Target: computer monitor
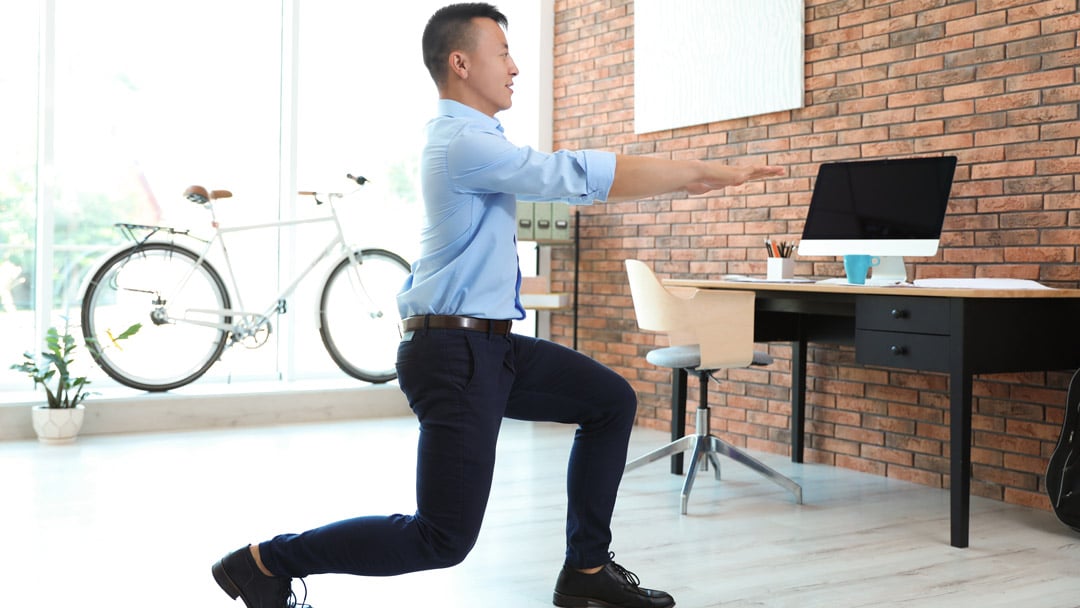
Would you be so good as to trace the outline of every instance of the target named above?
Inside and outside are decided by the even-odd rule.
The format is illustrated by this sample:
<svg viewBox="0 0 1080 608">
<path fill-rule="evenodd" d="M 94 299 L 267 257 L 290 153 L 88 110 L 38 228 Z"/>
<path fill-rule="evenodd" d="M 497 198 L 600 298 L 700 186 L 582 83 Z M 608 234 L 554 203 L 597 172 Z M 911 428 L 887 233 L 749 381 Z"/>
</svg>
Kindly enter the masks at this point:
<svg viewBox="0 0 1080 608">
<path fill-rule="evenodd" d="M 908 280 L 903 256 L 933 256 L 937 250 L 957 160 L 956 156 L 939 156 L 825 163 L 819 168 L 802 236 L 797 251 L 800 256 L 840 256 L 850 254 L 867 254 L 881 257 L 881 262 L 872 270 L 870 282 L 890 283 Z"/>
</svg>

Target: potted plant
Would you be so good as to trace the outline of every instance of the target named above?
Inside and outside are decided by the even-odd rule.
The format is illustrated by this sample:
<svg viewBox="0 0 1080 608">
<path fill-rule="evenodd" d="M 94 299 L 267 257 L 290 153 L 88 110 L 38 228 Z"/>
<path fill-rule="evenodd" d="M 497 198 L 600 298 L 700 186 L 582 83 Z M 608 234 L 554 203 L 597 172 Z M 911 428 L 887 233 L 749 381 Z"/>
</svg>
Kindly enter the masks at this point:
<svg viewBox="0 0 1080 608">
<path fill-rule="evenodd" d="M 90 393 L 85 390 L 90 381 L 84 376 L 72 376 L 71 366 L 74 361 L 72 353 L 77 348 L 76 339 L 66 329 L 62 335 L 56 327 L 51 327 L 46 331 L 45 350 L 40 353 L 40 359 L 30 352 L 23 353 L 23 362 L 10 366 L 15 370 L 25 373 L 33 380 L 35 389 L 39 384 L 45 388 L 48 404 L 36 406 L 32 409 L 32 423 L 40 441 L 47 443 L 69 443 L 73 441 L 81 428 L 85 412 L 82 402 Z M 117 336 L 109 335 L 114 347 L 119 347 L 118 341 L 126 339 L 140 330 L 141 324 L 136 323 Z"/>
</svg>

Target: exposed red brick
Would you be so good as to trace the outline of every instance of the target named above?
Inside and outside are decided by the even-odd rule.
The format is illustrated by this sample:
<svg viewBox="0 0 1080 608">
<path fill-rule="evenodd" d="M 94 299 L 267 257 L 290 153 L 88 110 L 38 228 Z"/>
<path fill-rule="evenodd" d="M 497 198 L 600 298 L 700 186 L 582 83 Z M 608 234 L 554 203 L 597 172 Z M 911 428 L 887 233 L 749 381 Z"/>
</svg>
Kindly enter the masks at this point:
<svg viewBox="0 0 1080 608">
<path fill-rule="evenodd" d="M 622 265 L 629 256 L 647 260 L 666 276 L 711 277 L 727 272 L 762 273 L 764 236 L 798 237 L 819 163 L 829 160 L 939 154 L 957 154 L 959 164 L 939 255 L 909 261 L 915 277 L 1025 277 L 1072 289 L 1080 285 L 1080 160 L 1080 51 L 1077 0 L 806 0 L 804 108 L 639 136 L 633 132 L 633 4 L 624 0 L 555 0 L 554 148 L 598 147 L 621 153 L 768 163 L 786 167 L 788 176 L 703 197 L 667 196 L 648 201 L 580 207 L 578 348 L 626 376 L 639 395 L 638 425 L 666 430 L 670 417 L 668 372 L 642 363 L 645 352 L 666 341 L 637 330 Z M 856 365 L 852 348 L 814 344 L 809 349 L 805 459 L 937 487 L 948 487 L 949 413 L 947 375 Z M 976 377 L 972 494 L 1048 510 L 1043 478 L 1044 464 L 1060 432 L 1067 372 L 1042 372 Z M 739 370 L 717 374 L 721 382 L 710 389 L 715 427 L 734 443 L 782 455 L 790 451 L 790 347 L 764 344 L 778 361 L 768 370 Z M 569 291 L 574 284 L 572 247 L 553 249 L 553 284 Z M 798 272 L 832 276 L 843 271 L 833 258 L 798 259 Z M 573 336 L 570 312 L 552 313 L 552 337 L 568 345 Z"/>
</svg>

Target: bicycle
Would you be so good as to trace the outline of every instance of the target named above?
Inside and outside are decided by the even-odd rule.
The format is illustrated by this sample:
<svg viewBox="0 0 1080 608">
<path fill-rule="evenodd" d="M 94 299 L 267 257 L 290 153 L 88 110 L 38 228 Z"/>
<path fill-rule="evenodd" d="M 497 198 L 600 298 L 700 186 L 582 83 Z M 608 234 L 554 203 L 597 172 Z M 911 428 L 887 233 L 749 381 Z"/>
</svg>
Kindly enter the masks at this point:
<svg viewBox="0 0 1080 608">
<path fill-rule="evenodd" d="M 210 239 L 199 238 L 186 229 L 126 223 L 115 224 L 132 244 L 108 257 L 91 277 L 84 291 L 81 319 L 87 346 L 97 364 L 111 377 L 125 386 L 152 392 L 166 391 L 191 383 L 207 372 L 227 348 L 241 342 L 262 346 L 271 331 L 270 316 L 287 312 L 286 300 L 319 263 L 338 251 L 339 257 L 323 280 L 316 315 L 322 343 L 336 365 L 349 376 L 373 383 L 385 383 L 397 377 L 394 365 L 401 332 L 395 297 L 411 270 L 403 257 L 386 249 L 358 249 L 348 246 L 333 201 L 355 193 L 369 180 L 348 174 L 359 187 L 348 193 L 299 192 L 303 196 L 311 196 L 317 205 L 327 204 L 330 213 L 319 217 L 226 227 L 219 226 L 213 202 L 233 196 L 229 191 L 190 186 L 183 196 L 210 211 L 213 229 Z M 338 234 L 262 312 L 250 312 L 243 305 L 237 280 L 229 259 L 225 236 L 234 232 L 332 221 Z M 233 308 L 230 292 L 218 271 L 206 259 L 217 243 L 238 305 Z M 122 348 L 110 348 L 116 332 L 142 321 L 142 330 L 124 342 Z M 203 243 L 202 249 L 193 249 L 175 242 L 179 236 Z"/>
</svg>

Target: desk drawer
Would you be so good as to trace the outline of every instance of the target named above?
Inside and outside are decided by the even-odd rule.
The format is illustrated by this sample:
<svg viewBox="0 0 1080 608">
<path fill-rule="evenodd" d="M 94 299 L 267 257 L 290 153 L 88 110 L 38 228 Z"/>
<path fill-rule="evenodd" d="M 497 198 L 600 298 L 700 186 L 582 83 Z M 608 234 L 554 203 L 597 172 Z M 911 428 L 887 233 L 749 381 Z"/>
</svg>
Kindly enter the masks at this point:
<svg viewBox="0 0 1080 608">
<path fill-rule="evenodd" d="M 861 364 L 878 365 L 928 371 L 949 371 L 950 336 L 856 329 L 855 335 L 855 353 L 856 361 Z"/>
<path fill-rule="evenodd" d="M 950 305 L 949 300 L 942 298 L 910 297 L 859 297 L 856 301 L 856 328 L 863 329 L 945 335 L 949 333 Z"/>
</svg>

